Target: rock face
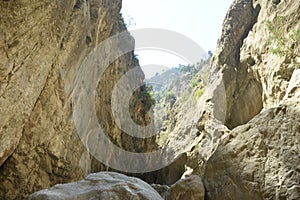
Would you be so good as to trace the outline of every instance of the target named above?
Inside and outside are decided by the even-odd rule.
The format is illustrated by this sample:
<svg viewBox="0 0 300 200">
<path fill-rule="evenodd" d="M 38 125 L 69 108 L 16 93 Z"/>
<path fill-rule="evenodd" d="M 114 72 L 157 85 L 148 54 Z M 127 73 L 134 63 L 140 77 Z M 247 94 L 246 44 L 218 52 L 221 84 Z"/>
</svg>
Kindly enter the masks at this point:
<svg viewBox="0 0 300 200">
<path fill-rule="evenodd" d="M 161 171 L 161 177 L 165 177 L 164 181 L 173 180 L 179 168 L 181 173 L 195 174 L 202 175 L 207 199 L 299 199 L 299 182 L 300 150 L 299 141 L 300 125 L 299 84 L 299 59 L 300 43 L 299 29 L 300 10 L 299 3 L 291 0 L 281 1 L 253 0 L 235 0 L 231 6 L 225 18 L 221 37 L 218 44 L 218 48 L 211 63 L 211 75 L 207 90 L 199 102 L 199 106 L 184 116 L 171 133 L 176 136 L 167 143 L 175 150 L 179 158 L 184 158 L 184 162 L 176 162 Z"/>
<path fill-rule="evenodd" d="M 185 179 L 183 179 L 178 181 L 170 187 L 166 194 L 166 200 L 179 200 L 183 199 L 194 200 L 204 200 L 205 190 L 204 192 L 204 187 L 203 185 L 200 177 L 196 175 L 193 175 Z"/>
<path fill-rule="evenodd" d="M 299 35 L 295 36 L 296 40 L 291 39 L 295 32 L 299 32 L 300 7 L 298 2 L 292 1 L 252 1 L 240 0 L 234 2 L 225 19 L 223 31 L 218 50 L 214 58 L 213 66 L 215 71 L 215 78 L 219 76 L 224 82 L 226 94 L 227 107 L 225 125 L 234 129 L 222 136 L 216 149 L 205 165 L 203 177 L 207 199 L 299 199 L 300 190 L 299 183 L 300 174 L 299 170 L 300 162 L 300 145 L 299 141 L 300 129 L 299 79 L 297 79 L 299 72 Z M 241 27 L 236 19 L 248 12 L 249 6 L 255 8 L 257 16 L 252 25 L 249 29 L 244 29 L 243 37 L 237 36 Z M 273 39 L 275 30 L 267 26 L 277 25 L 281 19 L 283 28 L 275 27 L 280 30 Z M 241 45 L 236 46 L 235 37 L 241 38 Z M 278 40 L 285 40 L 284 46 L 280 46 Z M 226 31 L 229 26 L 233 27 L 230 32 Z M 233 55 L 227 54 L 235 51 Z M 264 110 L 259 115 L 260 109 Z M 286 49 L 286 45 L 290 50 Z"/>
<path fill-rule="evenodd" d="M 83 178 L 87 173 L 103 170 L 108 168 L 91 157 L 80 140 L 74 123 L 72 106 L 76 76 L 79 72 L 79 68 L 85 57 L 101 42 L 113 35 L 127 29 L 120 14 L 121 0 L 108 1 L 103 0 L 62 0 L 56 1 L 34 0 L 19 0 L 17 1 L 0 1 L 0 8 L 0 110 L 0 199 L 20 199 L 38 190 L 49 187 L 57 183 L 74 181 Z M 140 140 L 127 136 L 118 128 L 113 120 L 110 104 L 111 93 L 115 83 L 124 73 L 138 64 L 132 51 L 116 59 L 104 73 L 94 94 L 98 94 L 96 100 L 97 116 L 111 141 L 127 150 L 146 151 L 152 148 L 152 139 L 146 140 Z M 143 81 L 143 74 L 140 69 L 135 79 Z M 122 48 L 121 44 L 111 44 L 116 51 Z M 108 59 L 111 51 L 107 49 L 103 55 Z"/>
<path fill-rule="evenodd" d="M 101 199 L 105 200 L 112 199 L 121 200 L 125 199 L 148 200 L 162 200 L 162 197 L 149 185 L 143 181 L 137 178 L 131 177 L 126 176 L 121 174 L 110 172 L 100 172 L 98 173 L 90 174 L 83 180 L 77 182 L 66 184 L 58 184 L 51 188 L 37 192 L 29 196 L 28 200 L 74 200 Z"/>
<path fill-rule="evenodd" d="M 257 22 L 259 14 L 261 10 L 261 4 L 255 4 L 254 6 L 252 0 L 247 0 L 243 1 L 234 1 L 224 21 L 222 33 L 222 36 L 219 41 L 219 46 L 215 56 L 213 64 L 217 69 L 220 68 L 225 89 L 226 101 L 226 111 L 225 124 L 230 128 L 236 127 L 237 125 L 244 124 L 260 112 L 263 106 L 262 97 L 262 87 L 260 82 L 255 78 L 255 74 L 252 68 L 239 62 L 241 58 L 240 53 L 244 40 Z M 239 20 L 241 18 L 244 20 Z"/>
<path fill-rule="evenodd" d="M 206 91 L 195 106 L 187 108 L 170 134 L 171 138 L 167 143 L 177 159 L 172 165 L 150 175 L 154 181 L 171 185 L 183 175 L 197 174 L 202 176 L 207 199 L 299 199 L 300 159 L 299 135 L 300 131 L 299 61 L 300 49 L 299 27 L 300 11 L 299 2 L 294 0 L 235 0 L 230 8 L 224 21 L 222 33 L 217 50 L 211 63 L 211 76 Z M 92 77 L 83 78 L 87 71 L 80 71 L 81 64 L 85 62 L 85 58 L 104 40 L 127 29 L 120 15 L 121 0 L 88 0 L 62 0 L 56 1 L 34 0 L 23 0 L 13 1 L 0 1 L 0 26 L 2 33 L 0 37 L 0 193 L 0 199 L 23 199 L 33 192 L 56 184 L 79 180 L 91 172 L 104 170 L 108 168 L 93 158 L 85 148 L 77 133 L 74 118 L 73 102 L 78 82 L 90 82 Z M 114 86 L 124 74 L 138 64 L 131 51 L 115 60 L 105 71 L 94 91 L 86 91 L 86 95 L 94 102 L 98 120 L 111 142 L 125 150 L 136 152 L 147 152 L 155 149 L 153 137 L 145 140 L 128 136 L 116 125 L 111 108 L 111 97 Z M 123 51 L 124 46 L 133 45 L 132 38 L 127 34 L 128 44 L 111 43 L 111 48 L 105 49 L 101 57 L 104 61 L 112 59 L 113 52 Z M 141 114 L 146 121 L 145 111 L 141 109 L 142 103 L 134 99 L 138 106 L 132 108 L 136 114 Z M 188 189 L 180 183 L 173 185 L 168 193 L 173 199 L 172 192 Z M 106 148 L 108 160 L 116 161 L 121 157 L 109 155 L 110 150 Z M 143 75 L 139 68 L 135 78 L 142 83 Z M 202 185 L 200 181 L 194 184 L 193 179 L 186 179 L 187 185 Z M 90 122 L 90 117 L 82 116 L 85 123 Z M 125 192 L 121 186 L 116 193 Z M 118 180 L 127 178 L 117 174 Z M 90 179 L 82 182 L 94 184 Z M 86 137 L 83 143 L 92 138 Z"/>
<path fill-rule="evenodd" d="M 286 101 L 278 107 L 269 109 L 257 116 L 247 124 L 236 128 L 224 139 L 207 163 L 204 175 L 204 182 L 207 193 L 207 199 L 300 199 L 300 170 L 299 172 L 300 160 L 299 154 L 300 148 L 300 125 L 299 121 L 300 117 L 300 92 L 293 100 Z"/>
<path fill-rule="evenodd" d="M 155 184 L 151 184 L 151 185 L 160 195 L 164 200 L 166 196 L 166 192 L 168 191 L 169 187 L 170 186 L 165 185 Z"/>
</svg>

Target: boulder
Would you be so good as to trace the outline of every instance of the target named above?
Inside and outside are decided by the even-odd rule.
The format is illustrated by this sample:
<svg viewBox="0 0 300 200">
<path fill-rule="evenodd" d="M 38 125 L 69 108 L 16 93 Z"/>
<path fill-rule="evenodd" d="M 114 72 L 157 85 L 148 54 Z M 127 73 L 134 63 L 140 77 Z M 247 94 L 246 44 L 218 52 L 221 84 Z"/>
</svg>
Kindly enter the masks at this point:
<svg viewBox="0 0 300 200">
<path fill-rule="evenodd" d="M 95 199 L 112 200 L 110 199 L 119 200 L 129 200 L 133 199 L 138 200 L 162 200 L 163 198 L 149 185 L 143 181 L 137 178 L 133 177 L 129 177 L 118 173 L 110 172 L 101 172 L 97 173 L 90 174 L 83 180 L 77 182 L 65 184 L 59 184 L 52 187 L 48 189 L 39 191 L 29 196 L 29 200 L 89 200 Z"/>
<path fill-rule="evenodd" d="M 151 184 L 152 187 L 160 194 L 163 199 L 165 199 L 166 195 L 167 190 L 168 192 L 169 186 L 165 185 L 155 184 Z"/>
<path fill-rule="evenodd" d="M 183 179 L 178 181 L 170 187 L 166 194 L 166 200 L 204 200 L 205 191 L 200 177 L 196 175 L 193 175 L 185 179 Z"/>
</svg>

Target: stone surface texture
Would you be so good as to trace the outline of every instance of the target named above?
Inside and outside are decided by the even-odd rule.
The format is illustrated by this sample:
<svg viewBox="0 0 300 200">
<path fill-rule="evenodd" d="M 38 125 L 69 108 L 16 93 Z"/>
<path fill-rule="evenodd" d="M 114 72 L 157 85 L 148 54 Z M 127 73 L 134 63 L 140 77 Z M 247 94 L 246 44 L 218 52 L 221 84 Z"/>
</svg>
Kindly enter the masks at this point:
<svg viewBox="0 0 300 200">
<path fill-rule="evenodd" d="M 300 97 L 300 41 L 299 37 L 300 5 L 298 0 L 234 0 L 226 15 L 217 49 L 210 64 L 210 78 L 207 88 L 198 103 L 185 109 L 166 142 L 176 160 L 173 164 L 159 171 L 147 174 L 147 180 L 165 185 L 173 185 L 181 176 L 198 175 L 202 180 L 193 176 L 178 182 L 165 193 L 163 188 L 162 194 L 175 199 L 188 194 L 192 190 L 200 192 L 198 198 L 203 199 L 203 185 L 205 189 L 205 199 L 260 199 L 293 200 L 300 199 Z M 89 82 L 91 78 L 77 79 L 87 74 L 79 70 L 84 60 L 101 42 L 117 33 L 125 31 L 126 27 L 120 14 L 121 0 L 60 0 L 56 1 L 36 0 L 0 0 L 0 183 L 0 199 L 23 199 L 33 192 L 50 187 L 56 184 L 77 181 L 92 172 L 109 169 L 90 155 L 79 138 L 73 117 L 73 99 L 77 80 Z M 86 91 L 95 102 L 96 113 L 99 122 L 112 142 L 123 149 L 135 152 L 147 152 L 155 149 L 154 138 L 142 139 L 131 137 L 118 128 L 111 109 L 111 95 L 115 84 L 128 71 L 138 64 L 132 51 L 116 59 L 105 72 L 99 81 L 95 91 Z M 109 184 L 116 195 L 147 195 L 139 198 L 148 198 L 146 191 L 153 192 L 146 184 L 141 188 L 131 185 L 133 179 L 112 173 L 108 173 L 101 178 L 111 180 L 116 178 L 121 185 Z M 110 59 L 114 52 L 122 51 L 124 44 L 112 43 L 111 49 L 106 49 L 101 58 Z M 134 99 L 137 106 L 132 108 L 135 112 L 134 117 L 140 119 L 136 115 L 141 114 L 143 121 L 147 122 L 149 118 L 138 99 Z M 144 76 L 139 67 L 135 79 L 142 83 Z M 78 183 L 93 184 L 93 174 Z M 65 187 L 75 188 L 74 183 L 68 186 L 58 185 L 48 191 L 59 190 Z M 41 192 L 32 195 L 32 198 L 44 198 Z M 119 159 L 108 154 L 106 159 L 114 161 Z M 128 35 L 128 45 L 134 45 L 133 39 Z M 86 190 L 88 195 L 94 195 L 92 189 Z M 84 123 L 89 123 L 89 118 L 83 116 Z M 91 141 L 88 135 L 83 142 Z M 280 39 L 286 42 L 280 47 Z M 278 29 L 279 35 L 272 37 Z M 132 161 L 127 161 L 133 165 L 137 164 Z M 278 46 L 284 51 L 278 52 Z M 184 195 L 183 190 L 188 190 Z"/>
<path fill-rule="evenodd" d="M 28 200 L 90 200 L 95 199 L 112 200 L 110 199 L 117 200 L 163 200 L 159 193 L 156 192 L 150 185 L 143 181 L 137 178 L 133 177 L 129 177 L 118 173 L 110 172 L 100 172 L 98 173 L 90 174 L 83 180 L 77 182 L 66 184 L 59 184 L 52 187 L 48 189 L 37 192 L 29 196 Z"/>
<path fill-rule="evenodd" d="M 120 14 L 121 0 L 108 1 L 104 0 L 61 0 L 57 1 L 35 0 L 23 0 L 11 1 L 0 1 L 0 124 L 0 199 L 22 199 L 35 191 L 50 187 L 55 184 L 79 180 L 89 173 L 109 169 L 89 154 L 78 136 L 73 117 L 72 103 L 77 76 L 85 76 L 79 69 L 82 62 L 96 46 L 109 37 L 127 29 Z M 129 52 L 115 60 L 104 73 L 100 80 L 96 91 L 91 91 L 95 97 L 98 120 L 113 143 L 125 149 L 135 151 L 144 152 L 153 148 L 151 138 L 144 140 L 134 138 L 125 134 L 118 128 L 113 120 L 110 101 L 111 95 L 114 85 L 123 74 L 133 67 L 138 66 L 138 62 L 134 57 L 133 52 Z M 139 67 L 136 77 L 138 81 L 142 82 L 144 75 Z M 122 44 L 112 44 L 111 48 L 115 51 L 122 51 Z M 102 56 L 108 59 L 111 53 L 111 49 L 106 49 Z M 138 112 L 142 112 L 140 108 L 135 108 Z M 90 81 L 88 76 L 84 81 Z M 108 156 L 107 159 L 116 159 Z M 128 45 L 133 45 L 129 41 Z"/>
<path fill-rule="evenodd" d="M 200 177 L 196 175 L 192 175 L 192 176 L 186 178 L 178 181 L 170 187 L 166 194 L 166 200 L 204 200 L 205 191 Z"/>
<path fill-rule="evenodd" d="M 173 183 L 178 177 L 178 173 L 184 174 L 198 174 L 203 178 L 207 199 L 299 199 L 299 184 L 300 148 L 299 143 L 300 125 L 299 88 L 300 44 L 299 33 L 294 41 L 291 36 L 300 29 L 300 9 L 299 2 L 291 0 L 279 1 L 255 0 L 235 0 L 228 11 L 223 24 L 222 35 L 218 42 L 218 47 L 211 63 L 211 74 L 209 84 L 197 107 L 192 108 L 191 112 L 187 112 L 177 124 L 168 143 L 180 160 L 159 172 L 164 182 L 168 184 Z M 287 38 L 283 48 L 287 50 L 281 54 L 273 52 L 280 38 Z M 282 32 L 277 38 L 270 40 L 273 32 L 281 28 Z M 275 30 L 270 30 L 267 25 L 269 23 L 275 25 Z M 280 26 L 276 26 L 280 18 L 284 21 Z"/>
<path fill-rule="evenodd" d="M 224 82 L 226 94 L 227 107 L 225 125 L 232 130 L 223 135 L 215 151 L 204 166 L 203 182 L 206 190 L 206 199 L 299 199 L 300 189 L 299 185 L 300 147 L 299 137 L 300 133 L 300 100 L 299 91 L 300 87 L 299 70 L 299 35 L 296 41 L 289 38 L 293 32 L 299 30 L 300 9 L 299 2 L 293 1 L 268 1 L 260 0 L 254 1 L 238 0 L 233 3 L 224 21 L 222 37 L 219 42 L 219 48 L 214 58 L 213 69 Z M 290 39 L 285 45 L 291 47 L 292 53 L 287 51 L 282 55 L 276 54 L 273 50 L 275 41 L 270 45 L 269 40 L 272 30 L 267 29 L 267 22 L 275 24 L 278 17 L 282 17 L 284 21 L 283 28 L 283 36 Z M 248 12 L 248 5 L 254 8 L 254 14 L 258 14 L 251 27 L 244 29 L 241 46 L 235 46 L 239 32 L 238 23 L 242 23 L 238 18 Z M 229 54 L 235 51 L 234 57 Z M 226 27 L 234 27 L 228 31 Z"/>
</svg>

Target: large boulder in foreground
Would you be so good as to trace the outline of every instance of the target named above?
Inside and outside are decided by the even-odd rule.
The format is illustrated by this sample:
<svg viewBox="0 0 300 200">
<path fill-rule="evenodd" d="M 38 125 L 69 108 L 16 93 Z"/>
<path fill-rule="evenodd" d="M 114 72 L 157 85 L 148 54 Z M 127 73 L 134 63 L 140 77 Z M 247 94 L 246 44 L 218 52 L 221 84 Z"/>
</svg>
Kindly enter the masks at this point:
<svg viewBox="0 0 300 200">
<path fill-rule="evenodd" d="M 133 199 L 138 200 L 162 200 L 162 197 L 148 184 L 138 178 L 130 177 L 120 174 L 112 172 L 100 172 L 98 173 L 90 174 L 83 180 L 77 182 L 66 184 L 60 184 L 56 185 L 50 189 L 42 190 L 33 194 L 29 198 L 29 200 L 74 200 L 100 199 L 107 200 L 105 199 L 124 200 L 129 200 Z"/>
</svg>

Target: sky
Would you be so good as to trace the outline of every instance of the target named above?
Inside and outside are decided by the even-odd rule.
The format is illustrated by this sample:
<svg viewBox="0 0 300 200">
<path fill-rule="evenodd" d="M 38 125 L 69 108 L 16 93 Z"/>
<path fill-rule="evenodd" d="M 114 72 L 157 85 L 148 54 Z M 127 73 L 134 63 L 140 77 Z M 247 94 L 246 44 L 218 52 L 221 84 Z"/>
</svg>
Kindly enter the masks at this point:
<svg viewBox="0 0 300 200">
<path fill-rule="evenodd" d="M 222 24 L 228 9 L 233 0 L 152 0 L 123 0 L 122 10 L 121 11 L 129 30 L 148 28 L 161 28 L 175 31 L 186 36 L 194 41 L 203 48 L 206 52 L 210 51 L 215 52 L 217 45 L 217 41 L 221 34 Z M 165 52 L 160 52 L 149 50 L 145 51 L 136 51 L 142 68 L 148 64 L 147 68 L 151 68 L 153 72 L 155 63 L 161 66 L 172 67 L 178 66 L 178 64 L 186 64 L 185 61 L 173 55 L 171 55 Z"/>
</svg>

